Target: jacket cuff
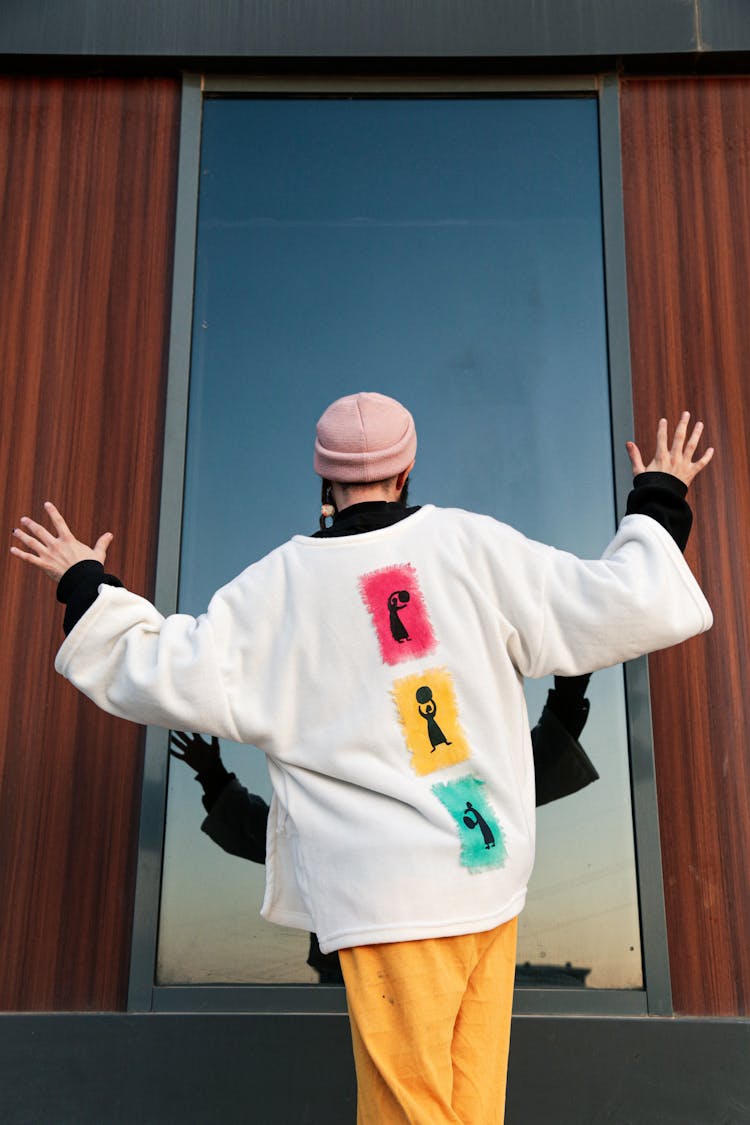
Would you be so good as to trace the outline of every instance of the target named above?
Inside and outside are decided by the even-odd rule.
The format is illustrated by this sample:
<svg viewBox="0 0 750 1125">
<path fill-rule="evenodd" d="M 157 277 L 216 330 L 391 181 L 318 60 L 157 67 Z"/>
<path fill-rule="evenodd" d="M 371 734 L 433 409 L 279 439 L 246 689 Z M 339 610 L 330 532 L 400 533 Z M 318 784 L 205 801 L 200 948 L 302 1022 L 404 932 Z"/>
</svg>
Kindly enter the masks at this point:
<svg viewBox="0 0 750 1125">
<path fill-rule="evenodd" d="M 105 573 L 102 563 L 95 559 L 84 559 L 70 567 L 63 575 L 58 584 L 56 599 L 66 605 L 63 626 L 65 634 L 69 634 L 78 622 L 97 599 L 100 585 L 122 587 L 122 583 L 116 576 Z"/>
<path fill-rule="evenodd" d="M 685 551 L 692 524 L 692 512 L 686 497 L 688 489 L 686 484 L 672 474 L 660 472 L 643 472 L 634 478 L 633 487 L 628 497 L 626 508 L 626 515 L 638 514 L 645 515 L 655 520 L 668 532 L 681 551 Z"/>
<path fill-rule="evenodd" d="M 104 575 L 104 569 L 102 563 L 95 559 L 84 559 L 70 567 L 62 576 L 57 587 L 57 600 L 66 605 L 76 587 L 83 582 L 96 582 L 98 586 L 102 582 Z"/>
<path fill-rule="evenodd" d="M 642 472 L 633 478 L 633 488 L 656 487 L 668 489 L 681 498 L 685 498 L 688 491 L 688 486 L 673 474 L 659 471 Z"/>
</svg>

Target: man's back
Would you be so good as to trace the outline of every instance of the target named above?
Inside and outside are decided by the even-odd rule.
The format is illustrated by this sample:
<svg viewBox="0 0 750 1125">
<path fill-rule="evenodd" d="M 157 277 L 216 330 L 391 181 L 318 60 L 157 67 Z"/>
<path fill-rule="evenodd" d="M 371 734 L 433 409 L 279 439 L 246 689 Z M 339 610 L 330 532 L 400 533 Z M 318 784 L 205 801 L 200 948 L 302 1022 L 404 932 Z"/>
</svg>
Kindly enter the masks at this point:
<svg viewBox="0 0 750 1125">
<path fill-rule="evenodd" d="M 258 746 L 267 753 L 275 792 L 269 823 L 265 917 L 317 931 L 324 951 L 344 945 L 471 932 L 496 925 L 520 912 L 533 859 L 534 823 L 533 768 L 521 678 L 557 672 L 576 675 L 674 642 L 710 626 L 710 611 L 670 535 L 647 516 L 628 516 L 605 561 L 586 562 L 532 541 L 488 517 L 428 505 L 388 528 L 329 540 L 297 535 L 218 592 L 203 618 L 148 619 L 147 603 L 123 590 L 107 588 L 60 651 L 57 667 L 109 709 L 170 727 L 179 713 L 185 725 Z"/>
</svg>

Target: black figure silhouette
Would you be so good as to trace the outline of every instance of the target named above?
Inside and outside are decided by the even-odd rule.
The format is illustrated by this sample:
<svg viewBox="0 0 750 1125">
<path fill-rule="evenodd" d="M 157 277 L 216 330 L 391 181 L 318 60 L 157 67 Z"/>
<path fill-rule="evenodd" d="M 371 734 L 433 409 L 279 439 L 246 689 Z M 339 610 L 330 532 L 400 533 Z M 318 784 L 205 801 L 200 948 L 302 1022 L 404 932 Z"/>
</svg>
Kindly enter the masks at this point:
<svg viewBox="0 0 750 1125">
<path fill-rule="evenodd" d="M 437 710 L 437 706 L 434 700 L 432 690 L 425 685 L 418 688 L 416 695 L 416 700 L 420 705 L 418 709 L 420 714 L 427 722 L 427 731 L 431 744 L 431 754 L 441 744 L 448 746 L 452 745 L 446 738 L 434 717 Z"/>
<path fill-rule="evenodd" d="M 399 611 L 405 607 L 411 599 L 408 590 L 401 590 L 393 593 L 388 597 L 388 607 L 389 611 L 390 627 L 393 638 L 400 644 L 411 639 L 406 628 L 399 616 Z"/>
<path fill-rule="evenodd" d="M 485 820 L 469 801 L 467 801 L 463 819 L 466 826 L 470 829 L 480 828 L 483 836 L 486 851 L 496 846 L 494 834 Z"/>
</svg>

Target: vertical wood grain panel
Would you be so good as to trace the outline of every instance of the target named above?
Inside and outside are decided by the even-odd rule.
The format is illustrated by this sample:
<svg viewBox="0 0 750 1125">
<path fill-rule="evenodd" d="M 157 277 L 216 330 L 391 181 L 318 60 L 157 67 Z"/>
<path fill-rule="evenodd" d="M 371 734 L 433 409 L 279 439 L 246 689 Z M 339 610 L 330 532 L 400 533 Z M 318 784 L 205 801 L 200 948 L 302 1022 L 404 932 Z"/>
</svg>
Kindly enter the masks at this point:
<svg viewBox="0 0 750 1125">
<path fill-rule="evenodd" d="M 141 592 L 153 589 L 170 294 L 180 84 L 170 79 L 0 79 L 0 370 L 3 376 L 0 427 L 6 470 L 1 481 L 3 517 L 8 534 L 22 513 L 39 516 L 43 500 L 54 499 L 78 535 L 87 540 L 110 528 L 116 535 L 108 567 Z M 2 563 L 4 624 L 0 650 L 0 1009 L 119 1009 L 125 1004 L 142 761 L 141 728 L 105 716 L 54 673 L 51 661 L 62 639 L 61 614 L 52 583 L 9 556 Z"/>
<path fill-rule="evenodd" d="M 748 452 L 750 320 L 750 80 L 742 79 L 627 80 L 622 86 L 622 142 L 634 404 L 638 439 L 648 446 L 656 419 L 664 413 L 673 420 L 684 407 L 705 420 L 709 442 L 718 448 L 714 462 L 690 491 L 697 520 L 687 555 L 712 604 L 716 623 L 709 634 L 651 659 L 654 732 L 673 993 L 677 1012 L 696 1014 L 749 1014 L 750 1006 L 750 693 L 748 689 L 750 604 L 750 457 Z"/>
</svg>

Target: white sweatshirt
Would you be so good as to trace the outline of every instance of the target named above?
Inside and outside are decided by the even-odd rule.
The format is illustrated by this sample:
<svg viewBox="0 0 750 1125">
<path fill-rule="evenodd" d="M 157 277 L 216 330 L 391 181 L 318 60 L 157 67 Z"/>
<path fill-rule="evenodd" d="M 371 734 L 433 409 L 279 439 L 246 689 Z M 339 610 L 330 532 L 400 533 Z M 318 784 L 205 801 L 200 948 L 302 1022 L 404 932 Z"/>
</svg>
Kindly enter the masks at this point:
<svg viewBox="0 0 750 1125">
<path fill-rule="evenodd" d="M 205 615 L 162 617 L 151 604 L 127 590 L 106 585 L 57 653 L 56 668 L 103 709 L 134 721 L 208 733 L 257 746 L 267 754 L 275 793 L 269 817 L 264 918 L 317 932 L 323 952 L 348 946 L 483 931 L 515 916 L 523 907 L 534 854 L 534 772 L 521 678 L 590 672 L 678 642 L 711 627 L 711 610 L 670 534 L 647 515 L 627 516 L 600 561 L 586 561 L 534 542 L 489 517 L 429 505 L 396 524 L 363 534 L 329 538 L 295 537 L 249 568 L 214 596 Z"/>
</svg>

